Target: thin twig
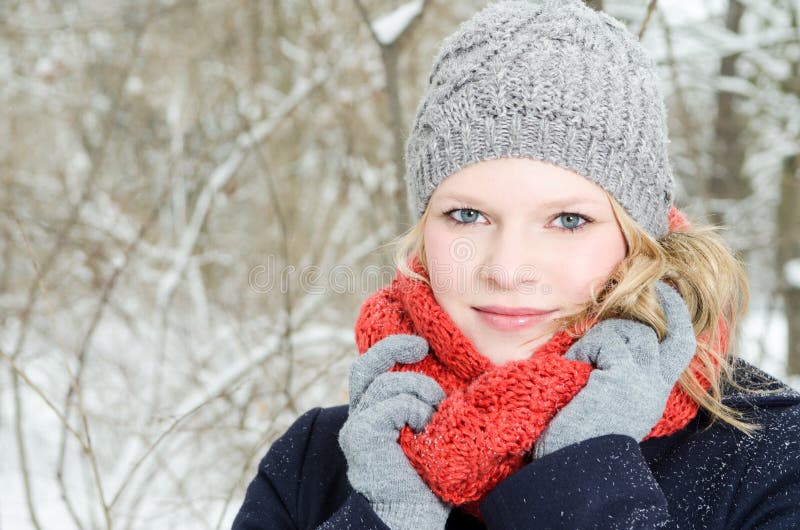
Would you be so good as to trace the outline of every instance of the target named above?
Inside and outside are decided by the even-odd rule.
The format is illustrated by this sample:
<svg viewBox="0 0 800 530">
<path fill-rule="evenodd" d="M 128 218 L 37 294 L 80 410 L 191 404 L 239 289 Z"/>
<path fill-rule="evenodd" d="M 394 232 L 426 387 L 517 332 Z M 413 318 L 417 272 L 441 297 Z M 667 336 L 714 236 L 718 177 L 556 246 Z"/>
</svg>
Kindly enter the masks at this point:
<svg viewBox="0 0 800 530">
<path fill-rule="evenodd" d="M 30 480 L 30 472 L 28 466 L 27 454 L 25 450 L 24 437 L 22 426 L 22 422 L 18 419 L 22 414 L 22 406 L 20 393 L 18 372 L 16 370 L 12 375 L 12 383 L 16 418 L 15 419 L 15 432 L 23 480 L 23 485 L 29 516 L 32 524 L 37 530 L 41 530 L 41 526 L 36 515 L 35 505 L 34 505 L 31 485 Z"/>
<path fill-rule="evenodd" d="M 208 404 L 231 392 L 231 388 L 227 387 L 210 396 L 174 420 L 172 424 L 157 437 L 156 439 L 140 457 L 128 471 L 125 477 L 109 503 L 109 508 L 113 508 L 119 500 L 121 495 L 130 483 L 132 478 L 141 466 L 164 440 L 181 424 Z"/>
<path fill-rule="evenodd" d="M 293 308 L 291 296 L 292 292 L 287 282 L 286 292 L 282 293 L 283 297 L 283 303 L 284 323 L 281 338 L 280 350 L 285 352 L 285 356 L 287 360 L 287 368 L 283 388 L 283 392 L 293 413 L 298 413 L 291 391 L 291 387 L 294 371 L 295 356 L 291 338 L 294 330 L 292 324 Z M 258 167 L 264 175 L 269 191 L 269 199 L 276 214 L 280 228 L 280 245 L 283 256 L 284 264 L 289 265 L 291 261 L 289 245 L 289 230 L 285 213 L 281 207 L 277 187 L 263 155 L 257 143 L 253 141 L 253 151 Z"/>
<path fill-rule="evenodd" d="M 112 524 L 109 505 L 106 501 L 102 480 L 99 472 L 91 439 L 91 435 L 88 420 L 86 414 L 82 412 L 81 417 L 84 432 L 86 437 L 87 449 L 86 453 L 89 461 L 94 479 L 95 486 L 100 499 L 107 530 L 112 530 Z M 77 399 L 81 401 L 80 394 Z"/>
<path fill-rule="evenodd" d="M 46 395 L 42 389 L 28 377 L 26 373 L 18 367 L 12 356 L 0 349 L 0 357 L 9 367 L 15 375 L 19 376 L 28 387 L 38 395 L 65 426 L 65 429 L 72 434 L 84 450 L 87 448 L 80 433 L 70 426 L 65 416 Z"/>
<path fill-rule="evenodd" d="M 264 444 L 274 437 L 275 433 L 275 422 L 278 416 L 287 409 L 288 401 L 280 407 L 276 407 L 266 423 L 270 426 L 254 445 L 253 444 L 243 460 L 243 464 L 238 478 L 234 482 L 229 490 L 217 521 L 216 530 L 220 529 L 226 513 L 235 493 L 251 473 L 251 462 L 263 449 Z M 335 364 L 340 361 L 340 357 L 350 350 L 351 346 L 349 345 L 342 349 L 339 355 L 331 356 L 329 362 L 322 366 L 315 376 L 311 378 L 297 390 L 298 394 L 302 393 L 320 380 L 323 375 L 327 374 L 329 369 Z"/>
<path fill-rule="evenodd" d="M 650 0 L 645 18 L 642 24 L 638 33 L 638 39 L 641 41 L 646 30 L 653 15 L 656 10 L 657 6 L 657 0 Z"/>
<path fill-rule="evenodd" d="M 369 30 L 372 37 L 377 44 L 382 47 L 383 45 L 374 29 L 370 20 L 369 15 L 366 9 L 361 0 L 354 0 L 357 9 L 362 19 L 365 23 Z"/>
</svg>

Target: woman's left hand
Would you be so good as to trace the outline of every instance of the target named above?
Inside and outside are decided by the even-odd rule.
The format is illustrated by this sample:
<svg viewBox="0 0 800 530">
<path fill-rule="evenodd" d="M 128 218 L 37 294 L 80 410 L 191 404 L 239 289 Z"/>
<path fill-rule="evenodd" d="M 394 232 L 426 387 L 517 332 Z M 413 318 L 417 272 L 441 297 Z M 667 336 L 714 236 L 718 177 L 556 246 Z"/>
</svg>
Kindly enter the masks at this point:
<svg viewBox="0 0 800 530">
<path fill-rule="evenodd" d="M 646 324 L 627 319 L 607 319 L 596 324 L 564 354 L 565 358 L 591 363 L 597 368 L 592 372 L 585 387 L 565 406 L 556 415 L 535 443 L 534 455 L 540 457 L 572 444 L 591 438 L 609 434 L 629 435 L 639 442 L 647 435 L 662 416 L 672 388 L 695 354 L 696 340 L 688 308 L 678 292 L 663 281 L 658 281 L 655 286 L 658 297 L 665 314 L 668 336 L 659 344 L 655 330 Z"/>
</svg>

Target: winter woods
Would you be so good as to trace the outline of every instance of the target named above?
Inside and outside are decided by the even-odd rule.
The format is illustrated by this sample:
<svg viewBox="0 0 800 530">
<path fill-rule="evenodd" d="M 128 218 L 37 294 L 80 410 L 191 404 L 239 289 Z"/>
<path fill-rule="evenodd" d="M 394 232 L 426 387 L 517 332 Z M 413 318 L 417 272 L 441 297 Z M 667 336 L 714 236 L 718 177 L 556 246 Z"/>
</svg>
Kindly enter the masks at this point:
<svg viewBox="0 0 800 530">
<path fill-rule="evenodd" d="M 362 299 L 394 277 L 386 243 L 408 227 L 401 156 L 406 133 L 440 39 L 486 2 L 360 0 L 172 1 L 13 0 L 0 4 L 0 344 L 0 481 L 0 528 L 227 528 L 264 449 L 303 409 L 346 402 L 346 372 L 354 357 L 353 324 Z M 737 347 L 742 356 L 800 386 L 800 43 L 800 4 L 795 0 L 689 2 L 683 1 L 606 0 L 592 3 L 624 21 L 642 40 L 659 65 L 667 104 L 679 206 L 693 217 L 728 226 L 725 236 L 747 264 L 754 299 Z"/>
</svg>

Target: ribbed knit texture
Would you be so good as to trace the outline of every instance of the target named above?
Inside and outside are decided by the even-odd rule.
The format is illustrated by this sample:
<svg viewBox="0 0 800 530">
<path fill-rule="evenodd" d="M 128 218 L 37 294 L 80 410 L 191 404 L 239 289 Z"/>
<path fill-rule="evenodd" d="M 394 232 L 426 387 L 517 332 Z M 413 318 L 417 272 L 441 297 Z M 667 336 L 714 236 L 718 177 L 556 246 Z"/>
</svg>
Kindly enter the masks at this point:
<svg viewBox="0 0 800 530">
<path fill-rule="evenodd" d="M 674 182 L 668 154 L 668 133 L 665 109 L 655 66 L 634 35 L 619 21 L 576 0 L 516 1 L 494 2 L 463 23 L 456 32 L 444 40 L 430 73 L 428 85 L 419 105 L 406 144 L 406 178 L 410 205 L 418 217 L 423 213 L 435 188 L 447 177 L 471 163 L 505 157 L 524 157 L 545 161 L 570 169 L 604 187 L 630 214 L 642 228 L 656 239 L 667 233 L 667 215 L 673 199 Z"/>
<path fill-rule="evenodd" d="M 585 385 L 592 368 L 589 364 L 562 358 L 574 341 L 563 331 L 556 334 L 528 359 L 496 366 L 480 353 L 437 303 L 429 286 L 399 273 L 391 284 L 375 293 L 363 303 L 355 329 L 358 352 L 363 353 L 382 338 L 395 334 L 416 334 L 426 339 L 430 347 L 429 355 L 417 364 L 397 365 L 393 369 L 420 372 L 435 379 L 447 395 L 425 430 L 417 434 L 407 427 L 400 432 L 400 444 L 413 466 L 435 494 L 444 500 L 477 515 L 477 503 L 501 481 L 525 464 L 533 444 L 555 414 Z M 697 413 L 698 405 L 676 385 L 673 389 L 663 416 L 646 438 L 668 435 L 684 427 Z M 669 216 L 671 230 L 679 231 L 689 227 L 685 217 L 673 208 Z M 724 352 L 727 347 L 727 337 L 723 336 L 715 347 Z M 415 271 L 426 276 L 418 260 L 410 262 Z M 588 322 L 576 326 L 585 332 L 593 323 Z M 698 367 L 696 356 L 691 366 Z"/>
</svg>

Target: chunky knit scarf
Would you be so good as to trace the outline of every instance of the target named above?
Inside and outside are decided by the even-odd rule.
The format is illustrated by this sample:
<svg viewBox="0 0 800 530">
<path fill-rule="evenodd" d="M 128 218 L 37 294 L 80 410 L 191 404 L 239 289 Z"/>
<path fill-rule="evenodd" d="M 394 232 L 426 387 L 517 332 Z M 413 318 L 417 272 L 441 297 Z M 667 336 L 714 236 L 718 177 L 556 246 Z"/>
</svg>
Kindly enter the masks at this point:
<svg viewBox="0 0 800 530">
<path fill-rule="evenodd" d="M 435 494 L 445 501 L 476 515 L 479 501 L 502 480 L 526 464 L 535 441 L 553 417 L 586 384 L 592 365 L 561 357 L 575 341 L 564 331 L 558 332 L 529 358 L 496 366 L 480 354 L 437 303 L 429 285 L 399 273 L 391 284 L 375 293 L 364 302 L 355 329 L 358 349 L 361 354 L 384 337 L 394 334 L 416 334 L 426 339 L 430 346 L 429 355 L 417 364 L 395 366 L 393 370 L 419 372 L 434 378 L 448 395 L 423 431 L 415 434 L 408 426 L 401 431 L 399 442 L 411 463 Z M 647 438 L 668 435 L 682 428 L 697 414 L 698 405 L 676 385 L 673 389 L 662 417 L 649 434 Z M 670 214 L 670 231 L 677 231 L 690 225 L 674 207 Z M 418 260 L 409 262 L 416 272 L 426 276 Z M 575 331 L 584 332 L 593 324 L 588 322 L 576 327 Z M 717 344 L 725 351 L 725 340 Z"/>
</svg>

